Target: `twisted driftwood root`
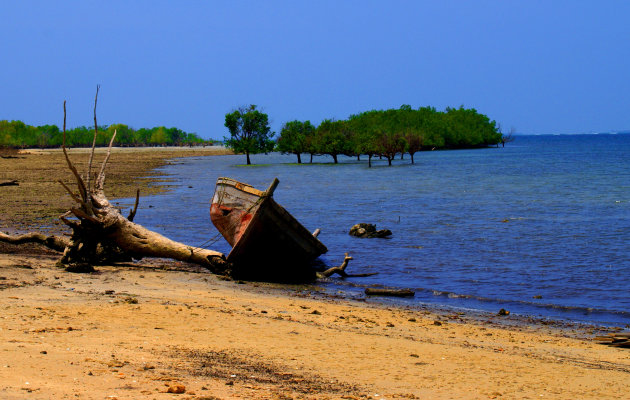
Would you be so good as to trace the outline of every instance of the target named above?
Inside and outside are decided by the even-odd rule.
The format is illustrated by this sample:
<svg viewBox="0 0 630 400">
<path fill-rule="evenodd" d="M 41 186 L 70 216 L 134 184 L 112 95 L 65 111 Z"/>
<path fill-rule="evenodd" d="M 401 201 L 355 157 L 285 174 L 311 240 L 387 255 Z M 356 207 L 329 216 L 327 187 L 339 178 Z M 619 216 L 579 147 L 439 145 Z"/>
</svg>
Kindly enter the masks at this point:
<svg viewBox="0 0 630 400">
<path fill-rule="evenodd" d="M 349 274 L 344 271 L 348 265 L 349 261 L 354 259 L 347 253 L 345 253 L 344 260 L 340 266 L 333 267 L 321 272 L 317 272 L 317 277 L 321 279 L 330 277 L 335 274 L 337 274 L 343 278 L 354 277 L 364 277 L 376 275 L 377 273 L 353 274 Z"/>
<path fill-rule="evenodd" d="M 135 205 L 127 219 L 122 215 L 120 210 L 111 205 L 104 193 L 105 171 L 116 134 L 116 130 L 110 141 L 107 152 L 100 169 L 92 181 L 92 167 L 98 129 L 96 117 L 96 107 L 99 87 L 97 87 L 94 105 L 94 122 L 95 126 L 94 139 L 89 158 L 86 174 L 81 176 L 69 158 L 65 144 L 66 132 L 66 104 L 64 100 L 63 144 L 62 148 L 68 167 L 74 175 L 78 192 L 73 191 L 64 182 L 59 181 L 77 204 L 59 218 L 73 231 L 71 239 L 55 236 L 47 236 L 37 233 L 15 236 L 0 234 L 0 241 L 17 244 L 29 242 L 40 243 L 52 249 L 63 252 L 60 263 L 66 265 L 94 265 L 139 259 L 146 257 L 169 258 L 201 265 L 215 273 L 224 274 L 230 272 L 230 266 L 221 252 L 193 247 L 174 241 L 133 222 L 139 199 L 139 191 L 137 192 Z"/>
</svg>

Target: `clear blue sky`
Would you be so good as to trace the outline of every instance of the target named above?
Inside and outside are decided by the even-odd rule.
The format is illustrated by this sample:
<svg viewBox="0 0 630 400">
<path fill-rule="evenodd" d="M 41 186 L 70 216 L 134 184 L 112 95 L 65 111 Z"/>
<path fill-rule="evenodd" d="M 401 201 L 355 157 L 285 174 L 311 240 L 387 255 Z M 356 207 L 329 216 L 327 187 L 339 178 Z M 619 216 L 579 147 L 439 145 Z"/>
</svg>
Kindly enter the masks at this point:
<svg viewBox="0 0 630 400">
<path fill-rule="evenodd" d="M 352 1 L 298 0 L 276 1 L 2 1 L 0 2 L 0 119 L 21 120 L 31 125 L 62 124 L 62 100 L 68 100 L 68 126 L 92 125 L 92 103 L 96 84 L 102 84 L 98 110 L 99 124 L 126 123 L 133 127 L 175 126 L 206 138 L 225 137 L 224 114 L 241 105 L 256 104 L 269 114 L 275 132 L 289 119 L 310 120 L 317 125 L 324 118 L 343 118 L 364 110 L 431 105 L 441 110 L 448 106 L 474 107 L 509 130 L 511 126 L 521 133 L 583 133 L 630 129 L 630 1 L 466 1 Z"/>
</svg>

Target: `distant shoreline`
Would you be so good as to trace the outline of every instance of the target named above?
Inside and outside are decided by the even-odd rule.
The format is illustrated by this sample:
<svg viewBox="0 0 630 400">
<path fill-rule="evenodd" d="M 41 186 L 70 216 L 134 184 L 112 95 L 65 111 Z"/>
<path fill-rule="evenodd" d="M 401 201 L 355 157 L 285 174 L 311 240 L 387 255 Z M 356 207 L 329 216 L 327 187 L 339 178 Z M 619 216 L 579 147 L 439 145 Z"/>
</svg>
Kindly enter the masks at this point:
<svg viewBox="0 0 630 400">
<path fill-rule="evenodd" d="M 57 180 L 61 180 L 70 185 L 74 180 L 60 148 L 52 149 L 23 149 L 0 158 L 0 180 L 17 180 L 19 185 L 2 187 L 0 191 L 0 228 L 9 227 L 16 231 L 41 230 L 57 232 L 65 229 L 61 226 L 58 217 L 72 206 L 72 200 Z M 233 153 L 222 146 L 198 147 L 113 147 L 106 173 L 105 192 L 112 199 L 134 197 L 138 188 L 141 196 L 163 192 L 168 188 L 169 180 L 157 169 L 170 163 L 174 158 L 225 155 Z M 80 173 L 85 174 L 90 148 L 69 148 L 68 153 Z M 108 148 L 95 148 L 94 166 L 98 169 Z"/>
</svg>

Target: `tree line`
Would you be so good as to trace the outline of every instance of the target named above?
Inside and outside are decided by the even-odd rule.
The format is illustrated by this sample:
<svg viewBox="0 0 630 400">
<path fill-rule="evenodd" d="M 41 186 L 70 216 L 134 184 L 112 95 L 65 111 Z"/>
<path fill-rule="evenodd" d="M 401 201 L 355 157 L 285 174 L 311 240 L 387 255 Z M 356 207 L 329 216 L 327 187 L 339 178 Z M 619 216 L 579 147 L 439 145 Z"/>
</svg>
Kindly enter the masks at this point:
<svg viewBox="0 0 630 400">
<path fill-rule="evenodd" d="M 194 133 L 188 133 L 175 127 L 167 128 L 162 126 L 158 127 L 135 129 L 124 124 L 99 125 L 96 140 L 97 146 L 106 146 L 115 131 L 117 132 L 116 141 L 119 146 L 161 146 L 208 145 L 212 144 L 213 140 L 204 140 Z M 63 132 L 55 125 L 30 126 L 21 121 L 14 121 L 0 120 L 0 147 L 22 148 L 29 147 L 49 148 L 62 146 L 63 138 Z M 66 145 L 76 147 L 90 147 L 94 139 L 94 128 L 80 126 L 66 131 Z"/>
<path fill-rule="evenodd" d="M 389 166 L 397 155 L 409 154 L 413 164 L 415 153 L 424 150 L 471 148 L 486 147 L 502 143 L 505 139 L 495 121 L 491 121 L 486 115 L 478 113 L 475 109 L 457 108 L 448 108 L 444 111 L 438 111 L 432 107 L 422 107 L 414 110 L 408 105 L 403 105 L 399 109 L 373 110 L 353 115 L 345 120 L 326 119 L 316 127 L 309 121 L 291 121 L 284 124 L 277 142 L 277 150 L 283 153 L 296 154 L 298 163 L 302 163 L 301 154 L 309 154 L 311 163 L 314 155 L 330 155 L 337 164 L 339 155 L 353 156 L 359 159 L 363 155 L 367 156 L 370 167 L 373 156 L 387 159 Z"/>
</svg>

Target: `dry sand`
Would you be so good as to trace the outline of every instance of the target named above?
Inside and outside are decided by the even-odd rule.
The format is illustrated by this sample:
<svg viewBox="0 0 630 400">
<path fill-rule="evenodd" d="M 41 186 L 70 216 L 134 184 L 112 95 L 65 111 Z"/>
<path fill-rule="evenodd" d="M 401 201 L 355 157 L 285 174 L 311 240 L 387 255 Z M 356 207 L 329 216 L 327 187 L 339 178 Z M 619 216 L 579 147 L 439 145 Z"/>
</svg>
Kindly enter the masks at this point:
<svg viewBox="0 0 630 400">
<path fill-rule="evenodd" d="M 54 267 L 55 256 L 22 254 L 0 254 L 0 398 L 5 399 L 260 399 L 417 398 L 426 399 L 549 398 L 554 399 L 627 398 L 630 387 L 630 351 L 605 347 L 584 339 L 565 337 L 561 332 L 543 328 L 505 327 L 466 320 L 466 316 L 437 316 L 427 311 L 394 308 L 316 295 L 300 286 L 284 291 L 269 285 L 224 281 L 183 264 L 163 261 L 129 266 L 101 267 L 94 274 L 71 274 Z M 181 394 L 166 393 L 179 385 L 186 391 Z"/>
<path fill-rule="evenodd" d="M 57 255 L 31 246 L 26 248 L 4 245 L 0 247 L 0 399 L 350 399 L 361 398 L 384 399 L 400 398 L 411 399 L 618 399 L 630 397 L 630 350 L 600 346 L 591 340 L 594 333 L 583 329 L 569 331 L 542 325 L 505 324 L 513 317 L 488 317 L 481 321 L 462 314 L 437 314 L 428 310 L 398 308 L 318 294 L 315 287 L 278 288 L 273 285 L 225 281 L 185 264 L 163 260 L 119 266 L 98 267 L 95 274 L 71 274 L 55 267 Z M 33 207 L 27 194 L 22 199 L 22 209 Z M 2 221 L 13 221 L 16 216 L 4 215 Z M 0 191 L 0 199 L 5 202 L 5 192 Z"/>
</svg>

